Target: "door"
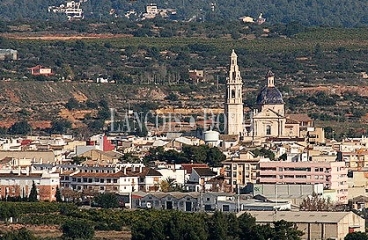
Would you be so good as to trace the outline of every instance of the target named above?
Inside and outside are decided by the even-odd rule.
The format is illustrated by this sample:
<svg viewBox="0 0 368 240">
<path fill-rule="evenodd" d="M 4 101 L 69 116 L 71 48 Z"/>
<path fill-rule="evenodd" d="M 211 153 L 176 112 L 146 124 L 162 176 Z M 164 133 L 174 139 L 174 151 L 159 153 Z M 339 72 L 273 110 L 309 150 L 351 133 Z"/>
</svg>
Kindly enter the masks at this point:
<svg viewBox="0 0 368 240">
<path fill-rule="evenodd" d="M 185 211 L 192 211 L 192 203 L 187 201 L 185 204 Z"/>
</svg>

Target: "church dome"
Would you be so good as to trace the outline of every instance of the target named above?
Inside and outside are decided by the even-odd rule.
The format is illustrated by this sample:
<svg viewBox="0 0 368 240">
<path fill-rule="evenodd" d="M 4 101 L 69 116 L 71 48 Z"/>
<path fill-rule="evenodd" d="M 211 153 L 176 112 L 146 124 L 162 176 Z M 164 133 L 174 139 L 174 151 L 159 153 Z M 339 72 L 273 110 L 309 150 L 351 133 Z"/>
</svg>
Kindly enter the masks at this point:
<svg viewBox="0 0 368 240">
<path fill-rule="evenodd" d="M 257 97 L 257 105 L 274 104 L 284 104 L 283 98 L 281 93 L 274 85 L 274 74 L 270 71 L 269 71 L 266 76 L 267 81 L 268 81 L 267 85 L 263 87 Z"/>
</svg>

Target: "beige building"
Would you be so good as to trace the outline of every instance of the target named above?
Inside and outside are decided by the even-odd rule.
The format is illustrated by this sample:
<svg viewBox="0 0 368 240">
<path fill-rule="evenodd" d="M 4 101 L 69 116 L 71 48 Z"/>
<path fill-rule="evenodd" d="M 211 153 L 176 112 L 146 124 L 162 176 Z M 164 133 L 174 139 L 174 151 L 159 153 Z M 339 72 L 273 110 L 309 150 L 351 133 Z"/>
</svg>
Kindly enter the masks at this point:
<svg viewBox="0 0 368 240">
<path fill-rule="evenodd" d="M 283 220 L 294 223 L 298 229 L 304 232 L 304 235 L 300 239 L 315 240 L 330 239 L 343 240 L 346 235 L 350 232 L 356 232 L 358 231 L 365 232 L 365 220 L 358 215 L 352 212 L 321 212 L 299 211 L 296 212 L 292 211 L 249 211 L 248 213 L 255 217 L 257 224 L 273 224 L 273 222 Z"/>
<path fill-rule="evenodd" d="M 256 137 L 275 137 L 286 136 L 285 126 L 286 122 L 286 119 L 284 115 L 284 103 L 281 92 L 275 86 L 274 78 L 274 74 L 270 71 L 266 74 L 267 85 L 263 87 L 257 97 L 257 101 L 258 109 L 254 111 L 251 119 L 253 127 L 252 128 L 254 132 L 253 135 Z"/>
<path fill-rule="evenodd" d="M 312 144 L 322 144 L 326 143 L 324 128 L 317 127 L 319 128 L 312 127 L 308 127 L 304 129 L 301 129 L 300 136 L 303 137 L 307 138 L 309 143 Z"/>
<path fill-rule="evenodd" d="M 237 61 L 237 56 L 234 50 L 233 50 L 230 57 L 230 63 L 229 76 L 227 79 L 226 100 L 225 105 L 226 127 L 225 132 L 229 135 L 240 135 L 244 132 L 243 119 L 243 112 L 242 89 L 242 79 L 240 74 L 239 67 Z"/>
<path fill-rule="evenodd" d="M 118 162 L 120 157 L 122 157 L 122 154 L 118 152 L 114 151 L 103 151 L 96 149 L 92 149 L 77 156 L 82 157 L 86 157 L 87 159 L 101 161 L 105 161 L 105 162 L 110 164 L 114 164 Z"/>
<path fill-rule="evenodd" d="M 259 157 L 255 157 L 253 153 L 249 151 L 243 152 L 238 154 L 237 156 L 233 156 L 226 160 L 222 162 L 223 166 L 223 173 L 225 180 L 227 184 L 231 185 L 234 192 L 238 186 L 244 186 L 248 183 L 256 183 L 257 165 L 260 159 Z"/>
<path fill-rule="evenodd" d="M 254 140 L 267 137 L 299 137 L 299 122 L 292 119 L 286 119 L 284 112 L 284 103 L 282 95 L 275 85 L 275 80 L 274 75 L 271 70 L 267 72 L 266 77 L 267 84 L 262 88 L 257 97 L 256 102 L 258 107 L 251 112 L 251 116 L 250 123 L 246 128 L 245 135 L 245 140 L 250 140 L 247 138 L 251 138 Z"/>
<path fill-rule="evenodd" d="M 348 183 L 348 199 L 351 199 L 361 195 L 365 195 L 366 196 L 367 191 L 368 193 L 368 171 L 366 170 L 364 171 L 353 171 L 349 174 Z"/>
</svg>

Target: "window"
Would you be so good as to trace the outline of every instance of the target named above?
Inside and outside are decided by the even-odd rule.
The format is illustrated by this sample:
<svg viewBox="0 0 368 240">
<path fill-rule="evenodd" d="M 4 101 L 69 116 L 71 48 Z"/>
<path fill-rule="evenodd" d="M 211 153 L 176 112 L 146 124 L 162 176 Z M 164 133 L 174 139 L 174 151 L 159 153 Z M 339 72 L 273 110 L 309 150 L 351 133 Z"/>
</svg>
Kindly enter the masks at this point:
<svg viewBox="0 0 368 240">
<path fill-rule="evenodd" d="M 232 90 L 231 93 L 231 98 L 235 98 L 235 90 Z"/>
<path fill-rule="evenodd" d="M 117 179 L 113 179 L 113 183 L 117 183 Z"/>
<path fill-rule="evenodd" d="M 107 183 L 111 183 L 111 179 L 107 179 Z"/>
<path fill-rule="evenodd" d="M 272 126 L 268 125 L 266 127 L 266 135 L 271 135 L 271 127 Z"/>
<path fill-rule="evenodd" d="M 100 190 L 104 190 L 105 189 L 103 185 L 102 187 L 101 185 Z"/>
</svg>

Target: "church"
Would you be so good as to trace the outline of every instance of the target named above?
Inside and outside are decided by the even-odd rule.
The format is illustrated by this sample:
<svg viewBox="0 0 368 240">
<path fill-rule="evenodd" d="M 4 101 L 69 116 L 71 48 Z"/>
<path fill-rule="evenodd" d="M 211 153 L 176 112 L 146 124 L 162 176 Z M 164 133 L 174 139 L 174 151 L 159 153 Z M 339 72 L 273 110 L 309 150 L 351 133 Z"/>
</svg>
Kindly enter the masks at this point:
<svg viewBox="0 0 368 240">
<path fill-rule="evenodd" d="M 258 94 L 256 101 L 257 107 L 250 112 L 250 119 L 245 120 L 244 115 L 242 80 L 237 60 L 237 55 L 234 50 L 233 50 L 230 56 L 230 62 L 229 75 L 226 82 L 226 98 L 225 103 L 226 129 L 225 133 L 229 135 L 235 135 L 240 136 L 243 140 L 250 139 L 252 140 L 264 138 L 269 138 L 300 137 L 300 121 L 294 120 L 292 118 L 285 116 L 284 101 L 281 93 L 275 85 L 275 77 L 272 71 L 268 71 L 265 76 L 265 84 Z"/>
</svg>

